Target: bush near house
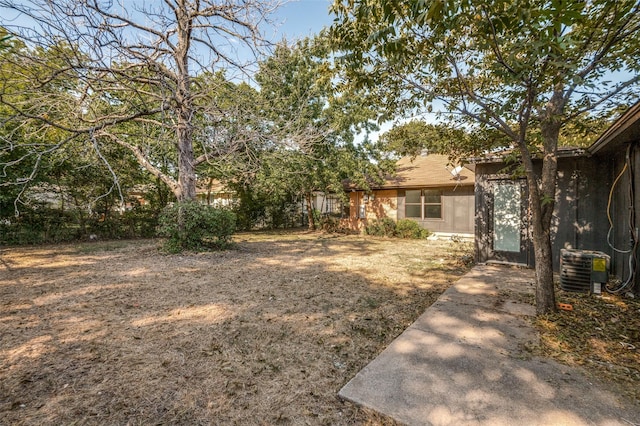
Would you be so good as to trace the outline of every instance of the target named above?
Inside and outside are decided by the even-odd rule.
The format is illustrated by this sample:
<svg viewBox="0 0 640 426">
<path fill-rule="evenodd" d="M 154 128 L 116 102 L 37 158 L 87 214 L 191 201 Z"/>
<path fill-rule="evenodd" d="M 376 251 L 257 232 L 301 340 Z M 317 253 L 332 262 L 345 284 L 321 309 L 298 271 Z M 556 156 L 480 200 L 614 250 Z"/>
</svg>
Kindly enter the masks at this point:
<svg viewBox="0 0 640 426">
<path fill-rule="evenodd" d="M 396 222 L 392 219 L 388 218 L 381 218 L 373 221 L 365 227 L 365 233 L 368 235 L 388 237 L 396 237 L 408 239 L 421 239 L 426 238 L 431 234 L 428 230 L 420 227 L 418 223 L 409 219 L 401 219 Z"/>
<path fill-rule="evenodd" d="M 204 249 L 223 249 L 231 245 L 231 237 L 236 228 L 236 216 L 232 211 L 222 208 L 215 208 L 191 201 L 176 203 L 165 208 L 160 216 L 158 231 L 159 235 L 167 238 L 164 248 L 171 253 L 176 253 L 186 250 L 200 251 Z"/>
<path fill-rule="evenodd" d="M 347 226 L 343 226 L 340 216 L 332 214 L 323 215 L 320 219 L 319 224 L 319 228 L 326 232 L 330 233 L 351 234 L 355 232 Z"/>
<path fill-rule="evenodd" d="M 366 225 L 365 229 L 365 233 L 368 235 L 386 237 L 394 237 L 396 229 L 396 224 L 394 220 L 389 218 L 380 218 L 372 221 Z"/>
<path fill-rule="evenodd" d="M 408 219 L 400 219 L 396 224 L 396 229 L 395 233 L 397 237 L 409 239 L 422 239 L 426 238 L 432 234 L 428 229 L 423 228 L 416 222 L 412 220 Z"/>
</svg>

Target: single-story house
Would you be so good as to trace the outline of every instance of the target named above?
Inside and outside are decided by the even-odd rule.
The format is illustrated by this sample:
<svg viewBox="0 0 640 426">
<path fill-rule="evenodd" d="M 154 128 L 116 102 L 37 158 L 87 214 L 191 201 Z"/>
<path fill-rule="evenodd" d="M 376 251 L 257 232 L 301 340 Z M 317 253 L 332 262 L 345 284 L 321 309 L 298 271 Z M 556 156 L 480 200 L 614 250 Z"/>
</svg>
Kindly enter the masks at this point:
<svg viewBox="0 0 640 426">
<path fill-rule="evenodd" d="M 205 180 L 198 180 L 196 187 L 196 198 L 199 203 L 215 207 L 232 207 L 237 201 L 235 192 L 231 190 L 222 182 L 216 179 L 209 178 Z"/>
<path fill-rule="evenodd" d="M 331 193 L 327 193 L 320 191 L 313 191 L 311 198 L 312 209 L 319 211 L 321 215 L 331 215 L 339 217 L 343 214 L 343 201 L 338 195 Z M 301 212 L 307 212 L 307 199 L 303 197 L 301 208 Z"/>
<path fill-rule="evenodd" d="M 437 234 L 450 235 L 472 238 L 474 231 L 474 172 L 467 168 L 450 166 L 447 156 L 424 153 L 414 158 L 405 156 L 396 163 L 396 176 L 389 177 L 380 185 L 374 186 L 368 191 L 350 186 L 346 187 L 349 197 L 349 216 L 342 222 L 352 230 L 362 230 L 370 221 L 383 218 L 390 218 L 394 220 L 407 219 L 415 220 L 423 227 Z"/>
<path fill-rule="evenodd" d="M 635 273 L 637 261 L 640 219 L 640 211 L 635 210 L 635 200 L 640 198 L 640 175 L 636 174 L 640 161 L 640 102 L 632 107 L 615 122 L 587 149 L 559 148 L 558 153 L 558 179 L 555 210 L 552 225 L 553 229 L 552 240 L 555 271 L 560 271 L 561 249 L 569 249 L 602 252 L 610 257 L 610 273 L 621 281 L 633 280 L 637 290 L 640 274 Z M 510 166 L 505 164 L 503 156 L 495 155 L 475 159 L 475 195 L 476 210 L 475 229 L 476 261 L 481 262 L 504 262 L 531 266 L 535 264 L 528 220 L 527 188 L 524 179 L 512 179 Z"/>
</svg>

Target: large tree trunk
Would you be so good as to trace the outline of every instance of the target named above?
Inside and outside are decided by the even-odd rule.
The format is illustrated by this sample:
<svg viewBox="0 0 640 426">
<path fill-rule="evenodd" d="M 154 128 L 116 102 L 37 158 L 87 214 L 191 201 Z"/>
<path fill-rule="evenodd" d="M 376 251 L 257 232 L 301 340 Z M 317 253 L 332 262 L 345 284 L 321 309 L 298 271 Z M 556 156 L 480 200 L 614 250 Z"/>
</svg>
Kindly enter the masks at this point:
<svg viewBox="0 0 640 426">
<path fill-rule="evenodd" d="M 529 205 L 531 213 L 531 228 L 533 240 L 535 264 L 536 288 L 535 297 L 537 314 L 544 314 L 554 312 L 556 308 L 553 273 L 553 262 L 551 240 L 551 216 L 546 217 L 544 213 L 546 206 L 543 206 L 543 199 L 538 188 L 538 184 L 537 179 L 527 176 L 529 192 Z"/>
<path fill-rule="evenodd" d="M 546 106 L 540 125 L 543 143 L 542 169 L 539 178 L 533 166 L 531 155 L 527 149 L 521 150 L 526 172 L 529 191 L 529 204 L 531 212 L 531 224 L 533 237 L 536 278 L 536 314 L 544 314 L 556 311 L 556 305 L 553 272 L 553 255 L 551 241 L 551 229 L 557 183 L 557 146 L 561 123 L 559 119 L 565 103 L 563 96 L 562 85 L 558 85 Z"/>
<path fill-rule="evenodd" d="M 177 130 L 178 160 L 179 169 L 178 176 L 178 189 L 176 195 L 178 201 L 190 201 L 196 199 L 196 180 L 194 164 L 194 157 L 192 139 L 190 126 L 187 119 L 181 115 Z"/>
<path fill-rule="evenodd" d="M 555 204 L 555 194 L 557 182 L 557 144 L 560 127 L 554 107 L 552 112 L 548 112 L 546 120 L 542 120 L 541 126 L 544 145 L 542 163 L 542 169 L 539 175 L 534 167 L 531 154 L 524 140 L 519 141 L 519 146 L 526 175 L 529 195 L 529 207 L 531 214 L 531 228 L 534 250 L 536 281 L 536 314 L 544 314 L 556 311 L 556 304 L 553 271 L 553 255 L 551 241 L 551 225 L 553 212 Z M 554 96 L 550 104 L 557 101 Z"/>
<path fill-rule="evenodd" d="M 312 231 L 316 229 L 316 226 L 314 218 L 313 211 L 314 210 L 312 202 L 313 198 L 313 194 L 311 193 L 307 193 L 306 195 L 307 203 L 308 227 L 309 230 Z"/>
<path fill-rule="evenodd" d="M 178 201 L 190 201 L 196 199 L 196 179 L 192 135 L 192 122 L 194 113 L 193 102 L 191 98 L 191 78 L 189 74 L 189 54 L 193 17 L 189 14 L 188 5 L 179 2 L 175 9 L 176 20 L 178 24 L 178 29 L 177 33 L 178 39 L 175 56 L 177 68 L 176 76 L 177 80 L 176 94 L 175 98 L 179 107 L 176 132 L 178 153 L 178 187 L 176 195 Z"/>
</svg>

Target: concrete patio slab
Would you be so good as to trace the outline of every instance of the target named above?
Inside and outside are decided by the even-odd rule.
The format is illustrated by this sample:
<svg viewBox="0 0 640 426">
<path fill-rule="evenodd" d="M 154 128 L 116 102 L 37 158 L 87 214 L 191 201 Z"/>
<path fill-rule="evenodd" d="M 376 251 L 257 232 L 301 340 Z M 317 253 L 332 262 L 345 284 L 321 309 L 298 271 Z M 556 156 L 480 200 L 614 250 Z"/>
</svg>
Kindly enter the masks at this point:
<svg viewBox="0 0 640 426">
<path fill-rule="evenodd" d="M 339 393 L 342 398 L 373 409 L 408 425 L 636 425 L 640 423 L 640 408 L 620 398 L 585 376 L 581 371 L 544 359 L 532 357 L 525 347 L 536 343 L 537 336 L 527 317 L 534 314 L 533 307 L 525 301 L 533 292 L 533 274 L 530 270 L 493 266 L 478 266 L 451 287 L 415 322 L 373 361 L 357 374 Z"/>
</svg>

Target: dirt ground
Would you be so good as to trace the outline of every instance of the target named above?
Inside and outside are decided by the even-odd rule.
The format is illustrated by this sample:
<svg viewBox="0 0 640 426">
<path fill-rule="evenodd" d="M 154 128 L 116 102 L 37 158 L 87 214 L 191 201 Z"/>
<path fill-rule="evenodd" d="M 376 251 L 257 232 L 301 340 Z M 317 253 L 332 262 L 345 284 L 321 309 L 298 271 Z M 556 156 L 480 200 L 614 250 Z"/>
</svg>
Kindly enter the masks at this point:
<svg viewBox="0 0 640 426">
<path fill-rule="evenodd" d="M 467 271 L 472 247 L 469 243 L 399 240 L 301 233 L 238 234 L 236 247 L 230 251 L 168 256 L 159 251 L 159 240 L 102 242 L 55 246 L 0 249 L 0 424 L 392 424 L 388 420 L 338 399 L 336 392 L 425 310 L 450 284 Z"/>
<path fill-rule="evenodd" d="M 558 290 L 556 294 L 558 302 L 570 305 L 571 310 L 560 310 L 556 313 L 537 317 L 534 323 L 540 335 L 540 346 L 533 349 L 533 353 L 540 356 L 553 358 L 562 363 L 573 366 L 582 367 L 586 374 L 596 377 L 609 385 L 613 391 L 628 398 L 640 407 L 640 299 L 605 293 L 598 295 L 583 293 L 575 293 Z"/>
</svg>

